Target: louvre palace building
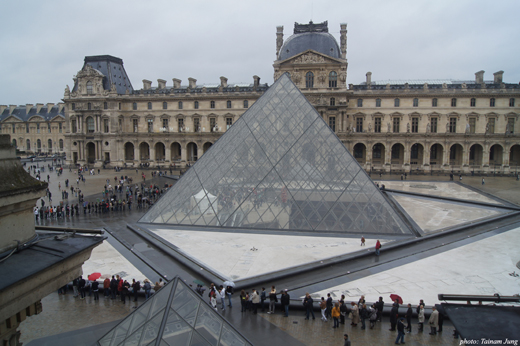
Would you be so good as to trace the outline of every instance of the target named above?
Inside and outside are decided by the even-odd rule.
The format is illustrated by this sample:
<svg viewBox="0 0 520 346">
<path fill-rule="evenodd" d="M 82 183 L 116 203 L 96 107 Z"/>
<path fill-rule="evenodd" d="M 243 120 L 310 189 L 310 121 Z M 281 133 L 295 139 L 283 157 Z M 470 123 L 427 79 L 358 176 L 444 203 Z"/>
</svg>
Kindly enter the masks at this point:
<svg viewBox="0 0 520 346">
<path fill-rule="evenodd" d="M 519 115 L 520 111 L 520 84 L 503 82 L 503 71 L 494 72 L 492 80 L 486 80 L 484 71 L 475 72 L 473 80 L 373 81 L 371 72 L 367 72 L 365 81 L 358 84 L 347 83 L 347 24 L 340 24 L 339 42 L 329 33 L 328 22 L 295 25 L 291 36 L 284 39 L 284 27 L 276 27 L 276 59 L 273 64 L 275 81 L 286 72 L 359 163 L 368 171 L 422 172 L 439 171 L 452 172 L 517 172 L 520 161 Z M 27 153 L 66 153 L 67 164 L 86 164 L 96 167 L 134 167 L 144 164 L 155 167 L 183 166 L 198 160 L 222 135 L 269 87 L 255 75 L 249 84 L 232 84 L 223 76 L 219 83 L 201 86 L 194 77 L 185 82 L 173 77 L 171 83 L 160 78 L 156 83 L 143 79 L 141 89 L 134 88 L 120 58 L 104 55 L 85 57 L 83 66 L 73 79 L 73 88 L 66 87 L 62 103 L 15 106 L 0 106 L 1 133 L 10 134 L 13 145 Z"/>
</svg>

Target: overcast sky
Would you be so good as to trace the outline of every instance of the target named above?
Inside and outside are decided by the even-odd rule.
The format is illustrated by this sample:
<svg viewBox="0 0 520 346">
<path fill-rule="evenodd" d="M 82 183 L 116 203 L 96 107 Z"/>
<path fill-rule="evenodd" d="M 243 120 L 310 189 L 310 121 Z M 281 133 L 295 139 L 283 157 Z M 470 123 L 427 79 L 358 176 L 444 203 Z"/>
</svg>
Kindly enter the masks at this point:
<svg viewBox="0 0 520 346">
<path fill-rule="evenodd" d="M 217 1 L 129 0 L 112 1 L 28 0 L 3 0 L 0 4 L 2 19 L 0 34 L 0 104 L 55 103 L 61 100 L 66 85 L 73 86 L 73 76 L 82 68 L 84 56 L 110 54 L 123 59 L 125 68 L 135 89 L 142 88 L 142 79 L 152 80 L 155 87 L 159 78 L 167 80 L 167 85 L 172 86 L 172 78 L 180 78 L 186 85 L 188 77 L 196 78 L 199 84 L 218 84 L 220 75 L 227 77 L 230 83 L 253 83 L 253 75 L 261 76 L 261 82 L 273 83 L 273 62 L 275 58 L 276 26 L 284 25 L 284 39 L 291 35 L 295 21 L 301 23 L 328 21 L 329 31 L 339 41 L 340 23 L 347 23 L 347 56 L 348 62 L 347 83 L 363 83 L 367 71 L 373 72 L 372 80 L 403 79 L 456 79 L 473 80 L 475 71 L 486 70 L 485 79 L 492 79 L 495 71 L 504 70 L 504 82 L 516 83 L 520 81 L 519 55 L 520 49 L 520 0 L 489 1 L 459 0 L 346 1 L 310 0 Z"/>
</svg>

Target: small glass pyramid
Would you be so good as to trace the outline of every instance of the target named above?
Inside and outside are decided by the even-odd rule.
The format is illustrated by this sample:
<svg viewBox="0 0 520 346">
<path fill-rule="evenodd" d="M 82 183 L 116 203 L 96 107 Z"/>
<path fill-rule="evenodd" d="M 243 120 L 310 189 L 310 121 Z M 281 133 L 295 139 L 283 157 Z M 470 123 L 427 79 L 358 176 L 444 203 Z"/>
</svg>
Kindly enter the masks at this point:
<svg viewBox="0 0 520 346">
<path fill-rule="evenodd" d="M 235 328 L 206 303 L 203 299 L 178 277 L 176 277 L 153 295 L 135 311 L 128 316 L 98 341 L 98 346 L 151 345 L 171 346 L 184 345 L 191 345 L 240 346 L 253 345 L 248 340 L 235 330 Z"/>
<path fill-rule="evenodd" d="M 245 229 L 376 234 L 411 234 L 411 232 L 362 168 L 286 74 L 278 79 L 195 164 L 153 207 L 139 222 L 145 223 Z"/>
</svg>

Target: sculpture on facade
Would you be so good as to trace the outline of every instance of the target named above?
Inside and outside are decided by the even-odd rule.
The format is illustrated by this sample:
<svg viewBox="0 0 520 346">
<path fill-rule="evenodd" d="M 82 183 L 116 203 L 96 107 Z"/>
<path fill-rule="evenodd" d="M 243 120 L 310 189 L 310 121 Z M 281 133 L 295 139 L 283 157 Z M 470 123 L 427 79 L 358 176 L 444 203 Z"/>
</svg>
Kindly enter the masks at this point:
<svg viewBox="0 0 520 346">
<path fill-rule="evenodd" d="M 506 135 L 510 134 L 511 130 L 509 121 L 508 123 L 507 121 L 505 132 Z"/>
<path fill-rule="evenodd" d="M 431 129 L 431 127 L 430 123 L 427 123 L 426 130 L 427 133 L 430 133 Z"/>
<path fill-rule="evenodd" d="M 391 125 L 389 121 L 387 124 L 387 132 L 390 133 L 391 131 Z"/>
<path fill-rule="evenodd" d="M 373 124 L 369 123 L 368 130 L 368 132 L 372 132 L 372 125 Z"/>
<path fill-rule="evenodd" d="M 468 122 L 466 125 L 465 133 L 468 134 L 470 133 L 470 126 Z"/>
<path fill-rule="evenodd" d="M 486 125 L 485 133 L 488 134 L 489 134 L 489 129 L 490 125 L 489 124 L 489 120 L 488 123 Z"/>
<path fill-rule="evenodd" d="M 407 123 L 407 133 L 410 133 L 410 123 Z"/>
<path fill-rule="evenodd" d="M 449 133 L 450 131 L 450 125 L 449 120 L 446 124 L 446 133 Z"/>
</svg>

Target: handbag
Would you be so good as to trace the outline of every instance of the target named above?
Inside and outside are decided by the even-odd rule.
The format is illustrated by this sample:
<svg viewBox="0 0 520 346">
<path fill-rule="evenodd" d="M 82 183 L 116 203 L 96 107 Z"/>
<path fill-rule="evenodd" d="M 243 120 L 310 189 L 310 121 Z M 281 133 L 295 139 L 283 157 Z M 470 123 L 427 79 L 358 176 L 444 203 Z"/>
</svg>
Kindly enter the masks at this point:
<svg viewBox="0 0 520 346">
<path fill-rule="evenodd" d="M 353 315 L 351 311 L 348 316 L 349 319 L 352 319 L 353 317 Z"/>
</svg>

